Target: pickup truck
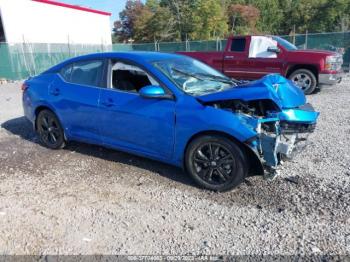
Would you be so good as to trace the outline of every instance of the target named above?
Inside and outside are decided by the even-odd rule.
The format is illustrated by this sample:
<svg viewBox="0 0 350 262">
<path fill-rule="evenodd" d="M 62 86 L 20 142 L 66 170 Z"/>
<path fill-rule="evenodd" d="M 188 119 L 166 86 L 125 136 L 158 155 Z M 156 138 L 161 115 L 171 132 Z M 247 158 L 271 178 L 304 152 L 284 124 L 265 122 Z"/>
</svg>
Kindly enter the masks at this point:
<svg viewBox="0 0 350 262">
<path fill-rule="evenodd" d="M 325 85 L 332 85 L 341 81 L 341 69 L 343 61 L 341 54 L 335 52 L 322 50 L 299 50 L 296 46 L 284 39 L 276 36 L 233 36 L 228 38 L 224 51 L 204 52 L 178 52 L 199 60 L 209 65 L 222 72 L 229 77 L 244 80 L 254 80 L 268 74 L 277 73 L 291 80 L 303 90 L 305 94 L 310 94 L 314 92 L 316 88 Z"/>
</svg>

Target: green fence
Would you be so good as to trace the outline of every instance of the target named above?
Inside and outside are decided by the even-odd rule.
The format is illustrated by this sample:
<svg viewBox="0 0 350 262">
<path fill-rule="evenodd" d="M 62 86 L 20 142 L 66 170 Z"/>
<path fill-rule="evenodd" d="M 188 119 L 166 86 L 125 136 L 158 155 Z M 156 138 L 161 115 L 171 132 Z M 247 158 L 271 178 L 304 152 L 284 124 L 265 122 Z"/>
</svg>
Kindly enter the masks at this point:
<svg viewBox="0 0 350 262">
<path fill-rule="evenodd" d="M 101 45 L 83 45 L 61 44 L 40 44 L 22 43 L 16 44 L 0 43 L 0 78 L 15 80 L 23 79 L 29 76 L 35 75 L 60 62 L 71 57 L 90 53 L 112 51 L 157 51 L 166 52 L 189 51 L 222 51 L 226 44 L 226 40 L 221 40 L 206 41 L 167 42 L 163 42 L 144 44 L 125 44 Z M 328 33 L 287 36 L 281 36 L 291 42 L 293 42 L 300 48 L 323 49 L 335 51 L 345 51 L 344 56 L 344 66 L 349 68 L 350 58 L 350 32 L 344 32 L 340 33 Z"/>
<path fill-rule="evenodd" d="M 20 44 L 14 44 L 0 43 L 0 78 L 15 80 L 20 80 L 39 73 L 60 62 L 72 57 L 89 53 L 109 51 L 110 49 L 104 46 L 98 45 L 77 45 L 55 44 L 37 44 L 39 43 L 31 44 L 26 43 Z"/>
</svg>

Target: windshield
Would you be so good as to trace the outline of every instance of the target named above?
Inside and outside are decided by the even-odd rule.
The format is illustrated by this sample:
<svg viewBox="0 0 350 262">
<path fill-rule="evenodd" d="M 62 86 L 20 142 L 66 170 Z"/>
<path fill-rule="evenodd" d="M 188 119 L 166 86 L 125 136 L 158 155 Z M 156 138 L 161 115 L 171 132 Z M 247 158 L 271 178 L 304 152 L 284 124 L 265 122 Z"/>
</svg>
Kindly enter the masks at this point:
<svg viewBox="0 0 350 262">
<path fill-rule="evenodd" d="M 189 94 L 197 96 L 221 91 L 233 87 L 231 86 L 236 86 L 235 81 L 225 76 L 214 69 L 194 59 L 185 57 L 170 59 L 153 62 L 153 65 L 163 72 L 169 79 L 177 85 L 180 89 Z"/>
<path fill-rule="evenodd" d="M 272 36 L 272 38 L 276 41 L 282 46 L 286 49 L 290 51 L 293 50 L 297 50 L 298 48 L 294 45 L 288 41 L 282 38 L 276 36 Z"/>
</svg>

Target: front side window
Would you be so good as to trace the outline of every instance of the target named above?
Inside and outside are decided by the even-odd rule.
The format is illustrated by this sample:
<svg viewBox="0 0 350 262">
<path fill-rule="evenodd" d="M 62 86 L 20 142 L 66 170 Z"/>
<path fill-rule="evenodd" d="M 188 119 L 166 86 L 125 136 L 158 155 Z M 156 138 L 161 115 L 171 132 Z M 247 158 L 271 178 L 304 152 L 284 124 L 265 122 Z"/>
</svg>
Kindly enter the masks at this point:
<svg viewBox="0 0 350 262">
<path fill-rule="evenodd" d="M 98 87 L 102 87 L 103 85 L 102 81 L 104 64 L 102 60 L 91 60 L 89 61 L 83 61 L 74 63 L 63 68 L 60 72 L 60 74 L 65 81 L 76 84 L 94 86 Z"/>
<path fill-rule="evenodd" d="M 73 66 L 74 65 L 70 64 L 61 69 L 59 74 L 60 74 L 63 79 L 68 82 L 70 82 L 70 79 L 72 71 Z"/>
<path fill-rule="evenodd" d="M 161 71 L 179 88 L 183 91 L 189 94 L 194 96 L 217 92 L 230 88 L 236 85 L 233 80 L 225 76 L 219 72 L 203 63 L 198 61 L 191 58 L 182 57 L 182 58 L 169 59 L 153 62 L 154 66 Z"/>
<path fill-rule="evenodd" d="M 118 61 L 112 63 L 111 76 L 111 88 L 127 92 L 137 93 L 143 87 L 149 85 L 154 85 L 159 86 L 159 83 L 149 74 L 139 67 L 134 65 L 123 62 Z"/>
</svg>

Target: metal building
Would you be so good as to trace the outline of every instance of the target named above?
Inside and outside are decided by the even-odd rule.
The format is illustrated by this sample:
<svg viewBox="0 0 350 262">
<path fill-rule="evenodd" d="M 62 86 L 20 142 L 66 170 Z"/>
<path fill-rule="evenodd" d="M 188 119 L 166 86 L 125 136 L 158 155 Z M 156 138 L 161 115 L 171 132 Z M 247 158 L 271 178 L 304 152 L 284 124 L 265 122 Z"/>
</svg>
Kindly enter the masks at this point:
<svg viewBox="0 0 350 262">
<path fill-rule="evenodd" d="M 71 5 L 50 0 L 0 0 L 0 42 L 15 43 L 59 43 L 82 44 L 88 44 L 111 45 L 110 13 L 79 6 Z"/>
</svg>

